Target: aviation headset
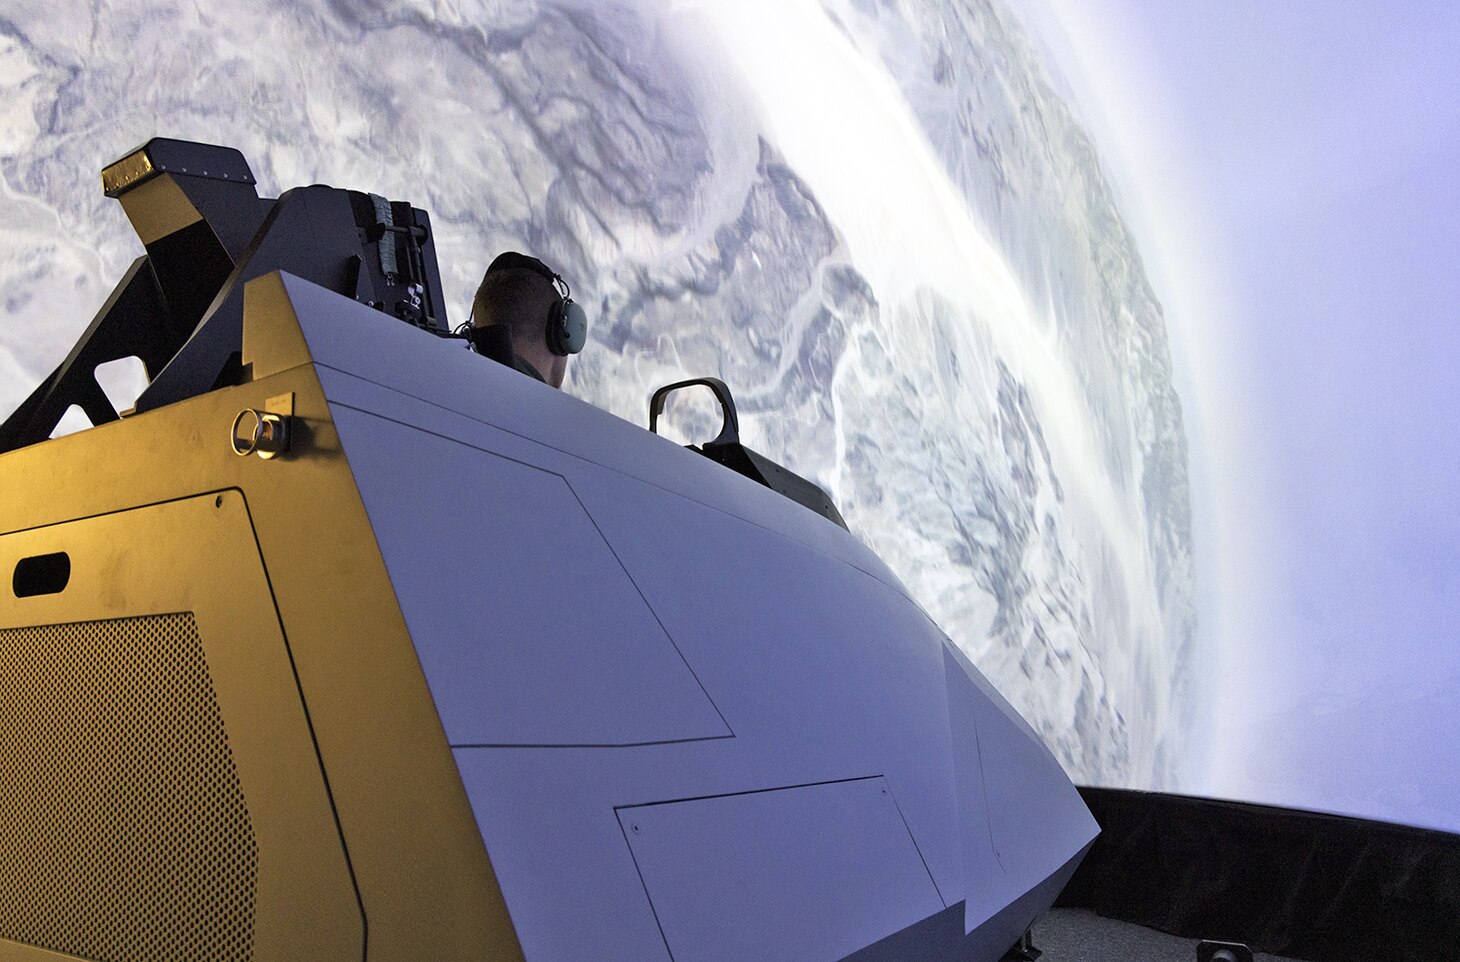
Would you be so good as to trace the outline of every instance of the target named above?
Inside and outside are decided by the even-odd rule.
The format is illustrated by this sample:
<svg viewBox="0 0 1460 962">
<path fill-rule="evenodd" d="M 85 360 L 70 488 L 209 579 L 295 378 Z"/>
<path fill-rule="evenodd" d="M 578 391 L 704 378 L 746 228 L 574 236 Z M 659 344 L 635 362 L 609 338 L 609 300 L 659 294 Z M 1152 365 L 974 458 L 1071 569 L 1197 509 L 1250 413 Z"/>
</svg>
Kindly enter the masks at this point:
<svg viewBox="0 0 1460 962">
<path fill-rule="evenodd" d="M 539 259 L 509 250 L 497 256 L 488 267 L 485 276 L 490 276 L 493 272 L 508 269 L 525 269 L 546 278 L 552 284 L 557 295 L 547 317 L 546 338 L 549 349 L 556 357 L 580 353 L 586 343 L 587 319 L 585 310 L 571 299 L 569 284 Z"/>
</svg>

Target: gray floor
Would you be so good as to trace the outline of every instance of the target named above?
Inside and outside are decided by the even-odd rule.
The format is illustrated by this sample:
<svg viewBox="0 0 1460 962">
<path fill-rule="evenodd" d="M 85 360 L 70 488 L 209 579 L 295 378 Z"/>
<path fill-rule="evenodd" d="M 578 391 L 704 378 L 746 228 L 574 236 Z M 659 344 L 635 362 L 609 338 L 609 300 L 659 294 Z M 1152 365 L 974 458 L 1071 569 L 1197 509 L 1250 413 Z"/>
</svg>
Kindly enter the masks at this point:
<svg viewBox="0 0 1460 962">
<path fill-rule="evenodd" d="M 1043 952 L 1039 962 L 1195 962 L 1197 940 L 1178 937 L 1130 924 L 1105 918 L 1083 909 L 1055 909 L 1039 920 L 1033 927 L 1034 946 Z M 1273 955 L 1257 954 L 1254 962 L 1298 962 Z"/>
</svg>

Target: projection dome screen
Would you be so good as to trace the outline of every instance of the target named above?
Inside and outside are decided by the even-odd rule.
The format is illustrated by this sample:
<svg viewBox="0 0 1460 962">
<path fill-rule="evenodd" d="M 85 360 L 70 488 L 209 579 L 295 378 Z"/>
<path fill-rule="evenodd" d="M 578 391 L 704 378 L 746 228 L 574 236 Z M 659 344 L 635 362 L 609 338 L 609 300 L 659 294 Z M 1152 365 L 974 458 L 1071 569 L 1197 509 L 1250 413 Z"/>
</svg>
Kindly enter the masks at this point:
<svg viewBox="0 0 1460 962">
<path fill-rule="evenodd" d="M 430 212 L 453 323 L 463 322 L 486 263 L 507 248 L 536 254 L 564 275 L 591 318 L 588 348 L 570 363 L 565 390 L 641 425 L 652 389 L 687 377 L 718 376 L 736 393 L 745 443 L 827 488 L 854 532 L 889 563 L 943 631 L 968 654 L 1044 738 L 1076 783 L 1238 796 L 1246 783 L 1220 780 L 1223 655 L 1201 598 L 1215 597 L 1193 522 L 1192 462 L 1208 439 L 1192 429 L 1190 385 L 1172 361 L 1191 354 L 1149 266 L 1155 237 L 1141 236 L 1103 146 L 1071 89 L 1076 69 L 1031 19 L 1001 0 L 689 0 L 268 3 L 245 8 L 122 0 L 108 5 L 14 0 L 0 36 L 0 274 L 0 412 L 9 413 L 63 356 L 140 247 L 118 205 L 101 194 L 98 169 L 155 134 L 242 149 L 267 197 L 314 181 L 406 199 Z M 1300 786 L 1277 786 L 1264 801 L 1326 807 Z M 1379 808 L 1359 814 L 1404 819 L 1412 813 Z"/>
</svg>

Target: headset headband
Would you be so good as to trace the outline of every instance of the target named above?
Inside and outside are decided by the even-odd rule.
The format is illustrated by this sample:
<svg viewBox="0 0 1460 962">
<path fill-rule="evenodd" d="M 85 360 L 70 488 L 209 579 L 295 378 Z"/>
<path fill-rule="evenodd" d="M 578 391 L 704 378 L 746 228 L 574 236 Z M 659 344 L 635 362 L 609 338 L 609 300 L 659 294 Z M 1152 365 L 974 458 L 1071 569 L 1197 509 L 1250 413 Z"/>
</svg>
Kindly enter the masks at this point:
<svg viewBox="0 0 1460 962">
<path fill-rule="evenodd" d="M 507 251 L 498 255 L 491 263 L 485 273 L 489 275 L 500 270 L 515 269 L 525 269 L 540 275 L 551 281 L 558 281 L 560 276 L 537 258 L 512 251 Z"/>
</svg>

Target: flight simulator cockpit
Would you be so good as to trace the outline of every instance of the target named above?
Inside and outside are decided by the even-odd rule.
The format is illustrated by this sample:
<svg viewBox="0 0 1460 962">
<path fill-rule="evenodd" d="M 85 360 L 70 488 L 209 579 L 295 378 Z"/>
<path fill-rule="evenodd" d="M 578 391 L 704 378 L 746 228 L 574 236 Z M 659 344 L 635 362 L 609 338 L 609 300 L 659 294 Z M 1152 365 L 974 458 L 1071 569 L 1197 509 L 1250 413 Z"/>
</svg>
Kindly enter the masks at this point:
<svg viewBox="0 0 1460 962">
<path fill-rule="evenodd" d="M 741 444 L 731 389 L 710 377 L 665 386 L 650 397 L 648 432 L 471 351 L 448 319 L 427 212 L 371 193 L 309 185 L 264 200 L 238 150 L 156 138 L 102 172 L 145 246 L 74 348 L 0 429 L 0 959 L 481 960 L 664 962 L 971 960 L 1014 958 L 1031 921 L 1055 900 L 1098 832 L 1088 810 L 1046 746 L 847 525 L 822 489 Z M 690 450 L 655 435 L 668 394 L 696 384 L 711 389 L 723 409 L 720 435 Z M 99 364 L 140 357 L 150 381 L 130 411 L 116 411 L 94 377 Z M 85 411 L 92 429 L 51 437 L 72 405 Z"/>
</svg>

